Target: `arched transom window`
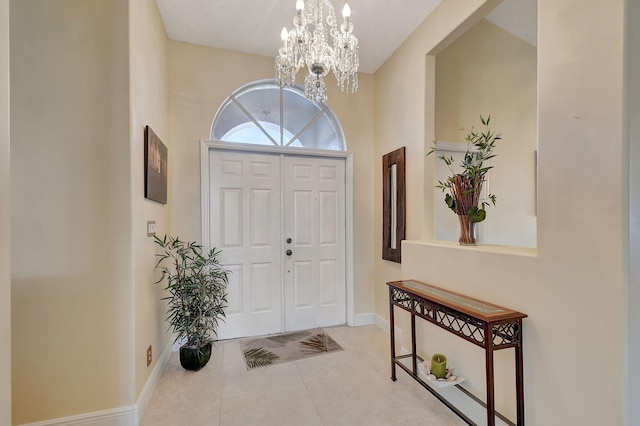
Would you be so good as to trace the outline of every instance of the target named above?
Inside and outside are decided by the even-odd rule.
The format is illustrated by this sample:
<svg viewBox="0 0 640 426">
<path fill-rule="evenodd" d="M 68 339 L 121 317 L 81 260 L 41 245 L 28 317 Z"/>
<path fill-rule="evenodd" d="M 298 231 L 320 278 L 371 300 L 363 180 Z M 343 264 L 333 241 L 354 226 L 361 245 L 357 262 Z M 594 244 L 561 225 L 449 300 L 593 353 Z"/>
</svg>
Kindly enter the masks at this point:
<svg viewBox="0 0 640 426">
<path fill-rule="evenodd" d="M 251 83 L 239 88 L 226 99 L 220 107 L 212 123 L 211 139 L 227 142 L 267 145 L 278 147 L 299 147 L 332 150 L 347 150 L 341 126 L 334 114 L 327 105 L 308 100 L 304 95 L 303 89 L 297 86 L 281 88 L 272 80 L 264 80 Z"/>
</svg>

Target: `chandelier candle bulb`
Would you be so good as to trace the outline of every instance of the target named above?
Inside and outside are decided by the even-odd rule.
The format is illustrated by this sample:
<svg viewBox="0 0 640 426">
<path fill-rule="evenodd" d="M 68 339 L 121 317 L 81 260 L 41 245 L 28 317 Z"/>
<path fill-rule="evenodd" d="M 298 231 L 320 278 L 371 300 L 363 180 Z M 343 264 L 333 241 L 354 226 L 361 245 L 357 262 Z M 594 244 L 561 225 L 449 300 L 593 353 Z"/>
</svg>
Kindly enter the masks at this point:
<svg viewBox="0 0 640 426">
<path fill-rule="evenodd" d="M 348 22 L 351 14 L 351 10 L 348 4 L 349 3 L 345 3 L 343 9 L 342 14 L 345 21 L 346 22 Z"/>
<path fill-rule="evenodd" d="M 431 362 L 431 374 L 435 375 L 438 379 L 446 377 L 446 362 L 447 360 L 444 354 L 433 354 Z"/>
</svg>

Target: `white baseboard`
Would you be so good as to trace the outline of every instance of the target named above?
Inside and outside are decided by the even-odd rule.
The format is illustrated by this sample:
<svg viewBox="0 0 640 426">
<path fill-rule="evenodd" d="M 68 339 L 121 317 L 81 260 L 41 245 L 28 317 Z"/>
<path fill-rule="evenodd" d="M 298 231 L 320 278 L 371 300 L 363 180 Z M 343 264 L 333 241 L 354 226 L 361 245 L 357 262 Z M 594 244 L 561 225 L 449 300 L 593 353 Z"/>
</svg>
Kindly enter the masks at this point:
<svg viewBox="0 0 640 426">
<path fill-rule="evenodd" d="M 138 426 L 138 411 L 136 405 L 124 407 L 113 409 L 93 412 L 67 417 L 48 420 L 21 425 L 24 426 L 111 426 Z"/>
<path fill-rule="evenodd" d="M 21 425 L 22 426 L 138 426 L 148 406 L 154 391 L 169 360 L 172 352 L 172 345 L 169 343 L 162 353 L 143 389 L 135 405 L 100 411 L 93 412 Z"/>
<path fill-rule="evenodd" d="M 379 328 L 389 334 L 390 325 L 389 320 L 377 314 L 375 316 L 375 325 Z M 395 330 L 395 334 L 396 342 L 403 342 L 403 330 L 396 325 L 394 328 Z"/>
<path fill-rule="evenodd" d="M 355 327 L 369 325 L 373 325 L 374 323 L 374 314 L 372 313 L 367 313 L 363 314 L 360 314 L 354 315 L 352 322 L 347 325 Z"/>
<path fill-rule="evenodd" d="M 138 424 L 140 423 L 147 409 L 154 392 L 161 377 L 169 361 L 172 351 L 172 345 L 171 343 L 166 346 L 157 362 L 144 387 L 139 396 L 136 404 L 138 417 Z"/>
<path fill-rule="evenodd" d="M 383 317 L 377 314 L 375 314 L 374 322 L 377 327 L 384 331 L 388 333 L 389 331 L 389 321 Z"/>
</svg>

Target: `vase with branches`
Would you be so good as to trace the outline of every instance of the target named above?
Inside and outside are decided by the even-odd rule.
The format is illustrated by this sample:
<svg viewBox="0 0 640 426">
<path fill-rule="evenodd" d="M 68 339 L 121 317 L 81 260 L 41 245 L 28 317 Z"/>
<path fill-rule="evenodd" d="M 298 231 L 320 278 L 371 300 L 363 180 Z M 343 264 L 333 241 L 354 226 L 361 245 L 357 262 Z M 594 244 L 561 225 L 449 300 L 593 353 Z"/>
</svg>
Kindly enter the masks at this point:
<svg viewBox="0 0 640 426">
<path fill-rule="evenodd" d="M 465 137 L 467 148 L 461 165 L 462 171 L 456 172 L 453 167 L 454 161 L 453 156 L 439 155 L 438 158 L 443 161 L 451 171 L 451 175 L 444 181 L 439 180 L 436 186 L 445 193 L 445 203 L 458 217 L 460 225 L 459 245 L 476 245 L 475 230 L 475 225 L 486 218 L 486 208 L 489 204 L 496 205 L 497 197 L 493 194 L 487 194 L 488 201 L 481 200 L 481 192 L 486 179 L 487 172 L 493 167 L 486 163 L 495 156 L 494 151 L 496 142 L 501 139 L 501 134 L 490 129 L 490 114 L 486 119 L 480 114 L 482 129 L 478 130 L 473 126 Z M 426 155 L 430 155 L 436 152 L 438 140 L 434 140 L 433 148 Z"/>
<path fill-rule="evenodd" d="M 213 248 L 204 254 L 201 246 L 194 242 L 187 242 L 175 237 L 165 235 L 162 239 L 154 235 L 155 242 L 161 249 L 161 253 L 157 254 L 156 269 L 160 271 L 161 275 L 157 283 L 166 280 L 165 290 L 168 295 L 163 299 L 168 301 L 167 314 L 166 319 L 175 335 L 175 341 L 185 341 L 180 350 L 180 360 L 183 367 L 189 370 L 200 370 L 210 359 L 212 347 L 212 337 L 216 334 L 219 322 L 225 318 L 224 309 L 227 305 L 227 288 L 229 271 L 224 268 L 219 261 L 220 250 Z"/>
</svg>

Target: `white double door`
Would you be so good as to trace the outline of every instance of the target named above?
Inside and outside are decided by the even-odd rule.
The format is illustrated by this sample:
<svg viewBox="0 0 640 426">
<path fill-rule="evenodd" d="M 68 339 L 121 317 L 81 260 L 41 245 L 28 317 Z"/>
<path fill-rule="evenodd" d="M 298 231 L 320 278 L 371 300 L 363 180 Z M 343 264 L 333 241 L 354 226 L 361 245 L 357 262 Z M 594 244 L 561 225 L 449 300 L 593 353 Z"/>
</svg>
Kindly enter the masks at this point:
<svg viewBox="0 0 640 426">
<path fill-rule="evenodd" d="M 345 159 L 292 155 L 238 152 L 213 149 L 209 151 L 210 231 L 209 240 L 212 246 L 222 249 L 221 261 L 230 270 L 226 322 L 219 325 L 218 338 L 223 339 L 268 334 L 342 324 L 346 321 L 345 296 L 346 271 L 345 265 Z"/>
</svg>

